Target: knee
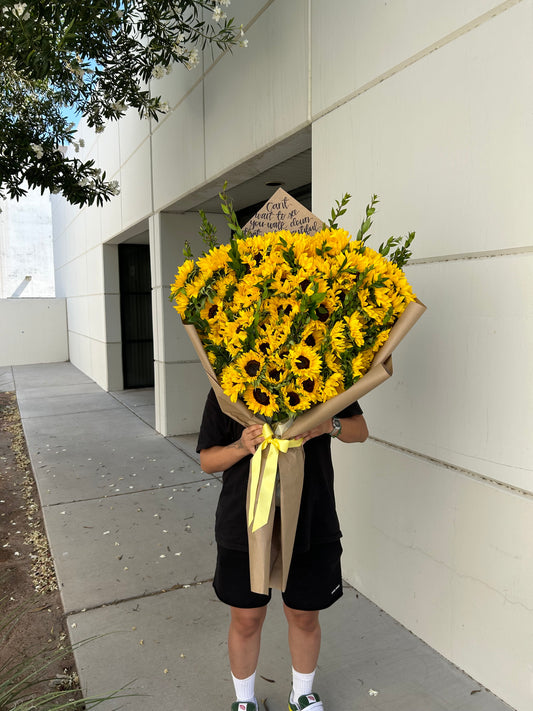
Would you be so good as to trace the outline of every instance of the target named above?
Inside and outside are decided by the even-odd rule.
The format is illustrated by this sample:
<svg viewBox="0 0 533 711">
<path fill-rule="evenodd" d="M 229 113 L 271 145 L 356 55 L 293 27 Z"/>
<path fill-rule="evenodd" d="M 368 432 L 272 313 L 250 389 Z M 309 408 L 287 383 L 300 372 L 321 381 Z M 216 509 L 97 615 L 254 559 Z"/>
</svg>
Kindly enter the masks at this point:
<svg viewBox="0 0 533 711">
<path fill-rule="evenodd" d="M 300 631 L 307 633 L 312 633 L 320 629 L 319 622 L 319 611 L 301 611 L 292 609 L 285 606 L 284 609 L 289 626 L 297 629 Z"/>
<path fill-rule="evenodd" d="M 232 608 L 231 619 L 231 625 L 236 633 L 240 636 L 246 638 L 252 637 L 257 634 L 261 630 L 265 617 L 266 609 L 260 608 L 246 609 L 236 608 Z"/>
</svg>

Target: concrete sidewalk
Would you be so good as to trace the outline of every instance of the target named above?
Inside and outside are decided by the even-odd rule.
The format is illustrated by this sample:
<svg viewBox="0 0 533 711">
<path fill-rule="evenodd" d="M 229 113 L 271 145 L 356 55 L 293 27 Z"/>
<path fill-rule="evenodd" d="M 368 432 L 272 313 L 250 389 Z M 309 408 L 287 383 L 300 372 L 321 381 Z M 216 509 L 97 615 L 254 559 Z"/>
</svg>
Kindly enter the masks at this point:
<svg viewBox="0 0 533 711">
<path fill-rule="evenodd" d="M 164 438 L 153 430 L 153 391 L 145 390 L 108 394 L 69 363 L 0 368 L 0 390 L 15 388 L 73 643 L 97 636 L 75 652 L 82 686 L 87 695 L 106 694 L 129 684 L 128 690 L 138 695 L 99 705 L 103 711 L 121 708 L 131 711 L 228 711 L 234 699 L 226 652 L 228 609 L 217 601 L 211 586 L 215 557 L 213 521 L 221 480 L 202 472 L 194 452 L 195 437 Z M 342 601 L 322 614 L 323 644 L 316 684 L 328 711 L 507 711 L 511 708 L 489 693 L 348 585 Z M 268 711 L 285 711 L 290 682 L 290 660 L 287 649 L 286 630 L 279 594 L 275 593 L 264 631 L 256 694 Z"/>
</svg>

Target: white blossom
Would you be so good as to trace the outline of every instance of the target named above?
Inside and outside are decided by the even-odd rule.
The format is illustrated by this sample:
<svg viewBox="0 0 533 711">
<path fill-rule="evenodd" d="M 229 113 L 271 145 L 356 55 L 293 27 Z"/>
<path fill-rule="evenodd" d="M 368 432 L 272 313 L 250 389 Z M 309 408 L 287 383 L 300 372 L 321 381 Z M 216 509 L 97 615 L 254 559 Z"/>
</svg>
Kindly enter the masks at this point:
<svg viewBox="0 0 533 711">
<path fill-rule="evenodd" d="M 219 0 L 220 4 L 226 7 L 227 7 L 231 4 L 231 0 Z"/>
<path fill-rule="evenodd" d="M 165 73 L 165 69 L 162 65 L 158 65 L 153 68 L 152 73 L 152 77 L 156 79 L 162 78 Z"/>
<path fill-rule="evenodd" d="M 112 195 L 116 195 L 120 194 L 120 190 L 118 181 L 114 180 L 109 183 L 109 189 Z"/>
<path fill-rule="evenodd" d="M 218 23 L 219 22 L 227 17 L 227 15 L 223 12 L 221 7 L 217 4 L 213 12 L 212 19 Z"/>
<path fill-rule="evenodd" d="M 244 48 L 248 47 L 248 39 L 243 39 L 239 41 L 239 46 Z"/>
<path fill-rule="evenodd" d="M 30 16 L 28 12 L 25 11 L 27 7 L 26 3 L 16 3 L 13 8 L 13 14 L 25 20 L 29 19 Z"/>
<path fill-rule="evenodd" d="M 186 63 L 187 70 L 188 69 L 190 69 L 196 66 L 199 62 L 199 54 L 198 49 L 194 48 L 190 50 L 189 50 L 187 54 L 188 54 L 188 59 Z"/>
<path fill-rule="evenodd" d="M 165 114 L 169 112 L 170 111 L 170 107 L 168 103 L 168 102 L 164 102 L 166 101 L 160 103 L 159 108 L 160 111 Z"/>
<path fill-rule="evenodd" d="M 31 143 L 30 146 L 36 155 L 38 159 L 42 158 L 44 153 L 43 148 L 40 144 Z"/>
</svg>

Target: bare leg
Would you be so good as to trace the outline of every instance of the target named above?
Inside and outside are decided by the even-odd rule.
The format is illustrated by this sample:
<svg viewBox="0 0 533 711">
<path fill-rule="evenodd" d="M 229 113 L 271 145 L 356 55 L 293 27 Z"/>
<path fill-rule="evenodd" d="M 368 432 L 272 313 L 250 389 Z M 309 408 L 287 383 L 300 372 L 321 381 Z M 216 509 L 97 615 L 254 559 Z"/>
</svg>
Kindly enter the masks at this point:
<svg viewBox="0 0 533 711">
<path fill-rule="evenodd" d="M 319 622 L 319 611 L 303 611 L 295 610 L 284 605 L 284 610 L 288 623 L 288 631 L 289 647 L 292 660 L 292 664 L 295 670 L 303 674 L 310 673 L 316 669 L 320 649 L 321 637 L 321 630 Z"/>
<path fill-rule="evenodd" d="M 267 606 L 250 609 L 231 607 L 231 619 L 228 636 L 228 649 L 230 665 L 233 675 L 239 679 L 244 679 L 251 675 L 256 670 L 259 656 L 262 625 L 266 616 Z"/>
</svg>

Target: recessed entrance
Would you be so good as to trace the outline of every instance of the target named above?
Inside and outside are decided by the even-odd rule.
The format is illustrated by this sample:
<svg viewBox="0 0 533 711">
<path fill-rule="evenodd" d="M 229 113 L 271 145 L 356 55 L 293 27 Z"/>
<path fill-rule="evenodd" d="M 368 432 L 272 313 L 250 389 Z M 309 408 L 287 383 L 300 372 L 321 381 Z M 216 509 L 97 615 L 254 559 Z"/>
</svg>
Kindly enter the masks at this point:
<svg viewBox="0 0 533 711">
<path fill-rule="evenodd" d="M 150 259 L 149 246 L 142 244 L 120 244 L 119 248 L 120 298 L 122 345 L 123 379 L 125 389 L 149 387 L 154 386 L 154 369 Z"/>
</svg>

